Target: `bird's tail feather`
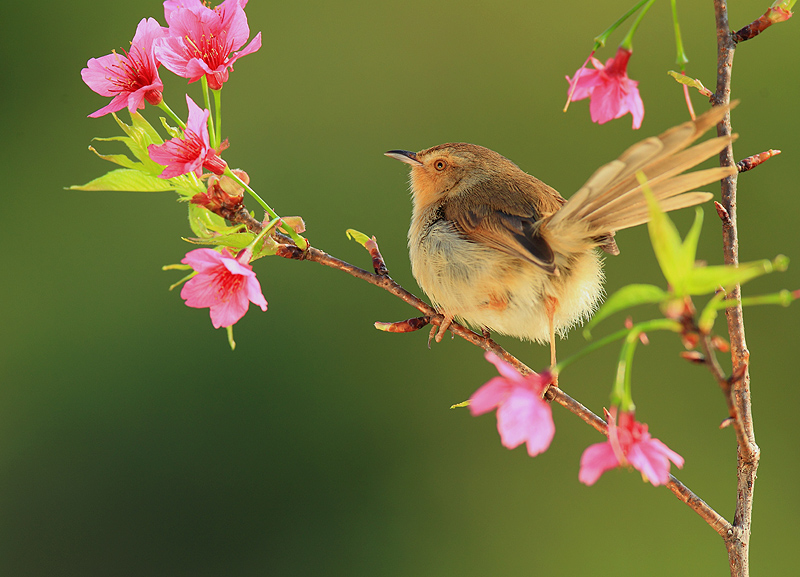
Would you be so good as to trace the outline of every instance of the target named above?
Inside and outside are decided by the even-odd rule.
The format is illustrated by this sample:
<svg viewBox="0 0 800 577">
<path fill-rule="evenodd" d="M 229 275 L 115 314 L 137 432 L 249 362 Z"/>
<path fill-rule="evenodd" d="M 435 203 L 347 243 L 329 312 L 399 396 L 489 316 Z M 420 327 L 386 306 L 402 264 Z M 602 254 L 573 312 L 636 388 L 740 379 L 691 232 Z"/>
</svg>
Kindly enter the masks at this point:
<svg viewBox="0 0 800 577">
<path fill-rule="evenodd" d="M 557 238 L 563 238 L 573 231 L 585 239 L 596 238 L 649 221 L 648 206 L 641 189 L 648 186 L 664 211 L 671 211 L 708 201 L 713 194 L 693 191 L 698 187 L 720 180 L 737 172 L 736 167 L 720 167 L 682 174 L 724 149 L 736 137 L 716 137 L 689 148 L 702 134 L 722 120 L 730 108 L 726 106 L 713 108 L 693 121 L 687 122 L 668 130 L 659 136 L 646 139 L 632 146 L 617 159 L 599 168 L 579 191 L 573 195 L 563 207 L 554 214 L 545 225 Z M 639 172 L 647 179 L 644 186 L 639 181 Z"/>
</svg>

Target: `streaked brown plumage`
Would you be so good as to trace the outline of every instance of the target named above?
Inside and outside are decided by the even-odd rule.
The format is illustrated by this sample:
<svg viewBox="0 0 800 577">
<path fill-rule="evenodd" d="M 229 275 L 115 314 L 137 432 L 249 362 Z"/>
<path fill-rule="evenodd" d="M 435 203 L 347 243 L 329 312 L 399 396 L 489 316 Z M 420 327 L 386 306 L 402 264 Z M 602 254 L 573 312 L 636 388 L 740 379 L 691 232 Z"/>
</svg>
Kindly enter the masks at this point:
<svg viewBox="0 0 800 577">
<path fill-rule="evenodd" d="M 563 336 L 573 326 L 589 318 L 602 298 L 603 272 L 597 246 L 612 254 L 620 253 L 614 240 L 614 232 L 648 222 L 648 208 L 636 175 L 641 171 L 648 177 L 648 184 L 664 210 L 670 211 L 708 201 L 713 195 L 703 192 L 686 192 L 736 173 L 736 168 L 715 168 L 682 174 L 722 150 L 731 139 L 724 137 L 713 138 L 690 147 L 701 135 L 721 120 L 728 108 L 715 108 L 696 119 L 635 144 L 614 161 L 598 169 L 580 190 L 567 201 L 554 189 L 518 168 L 512 161 L 484 147 L 463 143 L 442 144 L 416 153 L 398 150 L 386 154 L 411 165 L 412 219 L 408 238 L 413 275 L 446 320 L 436 337 L 440 341 L 451 319 L 457 318 L 468 324 L 527 340 L 550 342 L 554 357 L 554 332 Z"/>
</svg>

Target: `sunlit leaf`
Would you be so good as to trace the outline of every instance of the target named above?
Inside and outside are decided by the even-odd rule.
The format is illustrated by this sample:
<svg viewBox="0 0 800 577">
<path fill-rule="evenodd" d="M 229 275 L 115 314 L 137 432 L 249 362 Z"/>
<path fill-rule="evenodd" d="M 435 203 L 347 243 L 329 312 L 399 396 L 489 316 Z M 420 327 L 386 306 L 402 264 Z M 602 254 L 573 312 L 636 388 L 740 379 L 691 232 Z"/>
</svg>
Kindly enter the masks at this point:
<svg viewBox="0 0 800 577">
<path fill-rule="evenodd" d="M 366 242 L 370 240 L 370 237 L 354 229 L 347 229 L 346 234 L 348 238 L 353 240 L 360 244 L 360 245 L 365 246 Z"/>
<path fill-rule="evenodd" d="M 643 186 L 643 193 L 647 201 L 651 220 L 647 223 L 649 234 L 656 258 L 666 279 L 675 292 L 679 292 L 685 275 L 688 271 L 683 267 L 682 243 L 678 232 L 674 224 L 661 209 L 649 188 Z"/>
<path fill-rule="evenodd" d="M 181 138 L 183 135 L 181 130 L 168 124 L 166 118 L 160 117 L 161 122 L 163 126 L 169 135 L 174 138 Z"/>
<path fill-rule="evenodd" d="M 169 180 L 161 179 L 134 169 L 116 169 L 81 186 L 72 186 L 68 188 L 72 190 L 97 191 L 119 191 L 152 192 L 168 191 L 173 189 Z"/>
<path fill-rule="evenodd" d="M 240 232 L 213 236 L 209 238 L 201 238 L 183 237 L 184 240 L 193 244 L 212 246 L 221 246 L 236 249 L 242 249 L 248 246 L 254 239 L 254 234 L 246 232 Z"/>
<path fill-rule="evenodd" d="M 610 296 L 597 312 L 585 328 L 583 332 L 585 338 L 591 338 L 591 329 L 602 320 L 615 313 L 637 305 L 660 302 L 667 298 L 668 294 L 663 290 L 657 286 L 646 284 L 632 284 L 623 287 Z"/>
<path fill-rule="evenodd" d="M 682 243 L 681 256 L 681 264 L 682 270 L 690 270 L 695 266 L 697 249 L 703 222 L 703 210 L 697 206 L 695 213 L 695 219 L 691 228 Z"/>
<path fill-rule="evenodd" d="M 205 208 L 195 204 L 189 204 L 188 215 L 190 227 L 196 236 L 203 239 L 210 238 L 218 234 L 226 234 L 242 230 L 242 225 L 230 226 L 226 224 L 224 219 L 218 215 L 209 211 Z"/>
<path fill-rule="evenodd" d="M 677 82 L 697 89 L 702 95 L 710 97 L 714 94 L 709 89 L 704 86 L 700 80 L 686 76 L 683 74 L 671 70 L 667 73 L 674 78 Z"/>
<path fill-rule="evenodd" d="M 740 264 L 738 267 L 722 265 L 693 268 L 687 276 L 684 283 L 685 294 L 698 295 L 713 293 L 720 287 L 729 289 L 738 284 L 742 284 L 748 281 L 773 271 L 773 263 L 765 259 L 760 261 Z"/>
<path fill-rule="evenodd" d="M 150 144 L 154 144 L 158 145 L 163 144 L 163 140 L 149 123 L 138 113 L 131 114 L 132 122 L 132 126 L 129 126 L 122 121 L 114 113 L 113 115 L 118 124 L 130 139 L 125 142 L 131 152 L 144 166 L 144 170 L 153 175 L 157 175 L 163 172 L 164 167 L 156 163 L 150 159 L 147 148 Z"/>
<path fill-rule="evenodd" d="M 100 153 L 93 147 L 89 145 L 89 149 L 102 159 L 109 161 L 127 168 L 142 171 L 144 171 L 145 168 L 143 164 L 132 159 L 126 155 L 122 154 L 113 154 L 105 155 Z M 123 137 L 114 137 L 112 138 L 95 138 L 94 140 L 102 141 L 121 140 L 130 140 Z"/>
</svg>

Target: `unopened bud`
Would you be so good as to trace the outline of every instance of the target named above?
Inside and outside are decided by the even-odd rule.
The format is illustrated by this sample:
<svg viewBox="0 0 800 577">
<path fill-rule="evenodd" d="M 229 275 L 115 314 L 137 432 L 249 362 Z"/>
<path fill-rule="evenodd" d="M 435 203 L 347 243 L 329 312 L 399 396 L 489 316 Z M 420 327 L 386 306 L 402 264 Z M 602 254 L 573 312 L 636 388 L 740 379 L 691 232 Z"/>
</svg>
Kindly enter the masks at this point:
<svg viewBox="0 0 800 577">
<path fill-rule="evenodd" d="M 711 345 L 717 350 L 723 353 L 726 353 L 730 351 L 730 344 L 727 340 L 717 335 L 711 336 Z"/>
<path fill-rule="evenodd" d="M 415 318 L 397 322 L 375 322 L 374 324 L 375 328 L 384 332 L 399 333 L 407 333 L 417 331 L 430 323 L 430 317 L 426 316 Z"/>
<path fill-rule="evenodd" d="M 706 360 L 704 355 L 697 351 L 684 351 L 679 354 L 682 358 L 694 364 L 704 364 Z"/>
</svg>

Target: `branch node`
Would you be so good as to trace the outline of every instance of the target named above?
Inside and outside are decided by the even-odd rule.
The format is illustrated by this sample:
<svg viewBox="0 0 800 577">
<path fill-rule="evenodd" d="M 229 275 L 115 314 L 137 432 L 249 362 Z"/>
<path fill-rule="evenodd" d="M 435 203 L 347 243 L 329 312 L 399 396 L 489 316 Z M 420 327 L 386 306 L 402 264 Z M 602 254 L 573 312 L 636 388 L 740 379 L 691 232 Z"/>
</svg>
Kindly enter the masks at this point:
<svg viewBox="0 0 800 577">
<path fill-rule="evenodd" d="M 283 244 L 279 244 L 275 254 L 280 257 L 296 260 L 304 260 L 307 253 L 295 245 Z"/>
</svg>

